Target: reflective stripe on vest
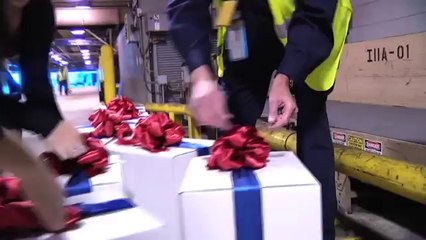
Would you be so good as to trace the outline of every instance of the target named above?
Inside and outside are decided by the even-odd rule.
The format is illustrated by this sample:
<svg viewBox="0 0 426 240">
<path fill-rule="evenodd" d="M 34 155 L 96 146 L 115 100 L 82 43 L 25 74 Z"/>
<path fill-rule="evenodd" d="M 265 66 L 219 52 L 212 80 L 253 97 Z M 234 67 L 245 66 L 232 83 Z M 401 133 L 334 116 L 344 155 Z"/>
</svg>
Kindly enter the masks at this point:
<svg viewBox="0 0 426 240">
<path fill-rule="evenodd" d="M 352 13 L 352 8 L 350 0 L 338 0 L 333 22 L 332 26 L 334 37 L 334 45 L 329 57 L 310 73 L 305 81 L 310 88 L 317 91 L 327 91 L 333 86 L 336 78 L 340 57 L 345 43 L 351 17 Z M 290 0 L 285 1 L 281 0 L 269 0 L 269 4 L 272 14 L 277 35 L 285 46 L 287 42 L 287 31 L 290 20 L 295 9 L 294 1 Z M 218 30 L 218 43 L 219 53 L 217 57 L 218 73 L 218 77 L 223 77 L 225 68 L 223 60 L 224 47 L 226 34 L 226 28 L 220 27 Z M 218 10 L 222 1 L 220 0 L 216 0 L 215 4 Z"/>
</svg>

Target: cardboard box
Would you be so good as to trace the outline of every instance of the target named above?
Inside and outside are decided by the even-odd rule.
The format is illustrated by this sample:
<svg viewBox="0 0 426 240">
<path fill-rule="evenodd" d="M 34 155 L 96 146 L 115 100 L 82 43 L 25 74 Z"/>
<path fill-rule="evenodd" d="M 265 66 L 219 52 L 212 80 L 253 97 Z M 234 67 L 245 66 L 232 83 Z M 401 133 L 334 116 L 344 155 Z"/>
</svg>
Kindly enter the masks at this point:
<svg viewBox="0 0 426 240">
<path fill-rule="evenodd" d="M 123 170 L 124 184 L 131 198 L 138 206 L 142 206 L 160 220 L 164 224 L 166 235 L 162 240 L 177 240 L 180 235 L 179 216 L 179 208 L 177 194 L 186 169 L 191 159 L 198 156 L 197 150 L 188 148 L 171 147 L 168 151 L 156 153 L 152 153 L 142 149 L 141 147 L 117 145 L 114 141 L 106 145 L 108 149 L 112 154 L 119 154 L 123 162 Z M 195 143 L 208 147 L 212 146 L 213 141 L 209 140 L 198 140 L 184 139 L 184 142 Z"/>
<path fill-rule="evenodd" d="M 112 200 L 123 198 L 127 198 L 127 194 L 123 184 L 122 168 L 122 164 L 119 156 L 115 155 L 111 155 L 109 158 L 110 163 L 108 167 L 109 168 L 107 172 L 103 174 L 98 175 L 89 179 L 89 182 L 91 186 L 91 192 L 77 195 L 71 196 L 65 199 L 65 204 L 70 205 L 80 203 L 90 204 L 95 203 L 106 202 Z M 58 180 L 62 186 L 66 187 L 66 184 L 70 178 L 70 176 L 59 176 Z"/>
<path fill-rule="evenodd" d="M 183 240 L 233 240 L 245 233 L 256 234 L 250 231 L 258 230 L 262 239 L 273 240 L 291 239 L 304 240 L 322 240 L 321 190 L 318 182 L 292 152 L 273 152 L 266 167 L 259 170 L 251 171 L 253 178 L 257 178 L 261 190 L 239 185 L 237 180 L 233 179 L 233 173 L 206 169 L 207 157 L 193 158 L 186 172 L 179 195 L 181 208 L 181 218 L 183 229 Z M 253 192 L 246 189 L 255 189 L 254 195 L 241 197 L 241 193 Z M 239 218 L 248 221 L 248 227 L 242 222 Z M 254 210 L 253 215 L 248 215 L 249 210 Z M 245 181 L 249 177 L 244 177 Z M 257 197 L 259 201 L 255 203 Z"/>
<path fill-rule="evenodd" d="M 80 227 L 60 234 L 47 234 L 37 237 L 21 239 L 24 240 L 160 240 L 164 239 L 162 229 L 162 225 L 158 220 L 145 210 L 142 208 L 137 207 L 135 208 L 97 216 L 85 219 L 80 222 Z"/>
</svg>

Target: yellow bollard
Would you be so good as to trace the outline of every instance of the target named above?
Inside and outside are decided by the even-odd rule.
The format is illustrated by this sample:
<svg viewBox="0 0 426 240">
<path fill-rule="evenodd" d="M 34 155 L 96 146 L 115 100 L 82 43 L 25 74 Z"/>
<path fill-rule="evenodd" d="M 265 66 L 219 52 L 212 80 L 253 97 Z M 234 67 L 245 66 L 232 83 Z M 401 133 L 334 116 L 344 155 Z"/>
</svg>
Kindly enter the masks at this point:
<svg viewBox="0 0 426 240">
<path fill-rule="evenodd" d="M 103 45 L 101 48 L 101 58 L 103 75 L 104 83 L 104 92 L 105 104 L 106 104 L 114 98 L 115 98 L 116 94 L 115 72 L 114 61 L 114 54 L 112 46 L 108 45 Z"/>
</svg>

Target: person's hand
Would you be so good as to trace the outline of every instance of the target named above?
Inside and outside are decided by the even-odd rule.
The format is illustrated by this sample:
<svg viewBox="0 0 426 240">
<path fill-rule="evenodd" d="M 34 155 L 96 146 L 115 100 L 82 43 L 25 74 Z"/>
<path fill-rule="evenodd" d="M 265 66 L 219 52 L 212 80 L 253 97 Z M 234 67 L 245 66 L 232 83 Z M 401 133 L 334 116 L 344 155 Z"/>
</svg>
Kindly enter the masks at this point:
<svg viewBox="0 0 426 240">
<path fill-rule="evenodd" d="M 290 81 L 288 77 L 282 74 L 278 74 L 274 79 L 269 93 L 269 114 L 268 121 L 272 128 L 277 128 L 282 127 L 288 124 L 290 119 L 295 113 L 297 108 L 296 103 L 294 98 L 290 92 L 290 88 L 289 83 Z"/>
<path fill-rule="evenodd" d="M 87 152 L 87 148 L 85 144 L 84 140 L 81 134 L 69 123 L 65 121 L 60 121 L 53 131 L 47 136 L 46 141 L 49 146 L 63 161 L 68 159 L 77 157 Z"/>
<path fill-rule="evenodd" d="M 192 81 L 192 91 L 188 106 L 194 118 L 200 126 L 210 126 L 225 130 L 232 128 L 232 124 L 230 120 L 232 117 L 228 110 L 225 95 L 218 87 L 218 83 L 215 79 L 213 74 L 208 66 L 201 66 L 193 71 L 191 75 Z"/>
<path fill-rule="evenodd" d="M 12 173 L 15 176 L 20 179 L 23 192 L 24 198 L 30 200 L 34 205 L 35 209 L 35 213 L 45 228 L 52 231 L 58 231 L 63 229 L 65 225 L 65 213 L 63 210 L 63 194 L 62 190 L 56 182 L 53 175 L 44 164 L 33 156 L 23 145 L 6 135 L 0 137 L 0 168 Z M 1 127 L 0 129 L 0 135 L 2 132 Z"/>
</svg>

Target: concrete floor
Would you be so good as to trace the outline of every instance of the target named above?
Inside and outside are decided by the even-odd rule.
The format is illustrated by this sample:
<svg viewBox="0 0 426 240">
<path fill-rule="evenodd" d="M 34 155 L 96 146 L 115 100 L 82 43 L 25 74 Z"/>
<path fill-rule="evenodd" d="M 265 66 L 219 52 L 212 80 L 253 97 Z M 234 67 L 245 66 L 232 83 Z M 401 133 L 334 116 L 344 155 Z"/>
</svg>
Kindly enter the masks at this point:
<svg viewBox="0 0 426 240">
<path fill-rule="evenodd" d="M 84 125 L 90 123 L 87 119 L 91 112 L 98 108 L 100 104 L 99 99 L 98 92 L 98 88 L 88 87 L 87 88 L 73 89 L 71 94 L 67 96 L 63 96 L 57 95 L 56 98 L 65 119 L 69 121 L 75 125 Z"/>
</svg>

